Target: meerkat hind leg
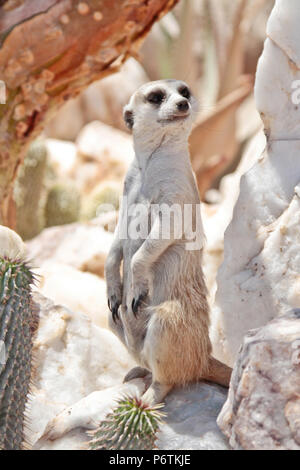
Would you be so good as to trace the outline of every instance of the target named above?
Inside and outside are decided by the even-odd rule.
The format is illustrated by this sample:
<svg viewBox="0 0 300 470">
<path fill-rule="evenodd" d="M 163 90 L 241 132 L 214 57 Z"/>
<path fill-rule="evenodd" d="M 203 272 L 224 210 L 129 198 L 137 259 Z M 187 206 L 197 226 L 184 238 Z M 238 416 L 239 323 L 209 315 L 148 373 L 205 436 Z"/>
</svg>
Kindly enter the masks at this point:
<svg viewBox="0 0 300 470">
<path fill-rule="evenodd" d="M 232 368 L 229 367 L 223 363 L 211 356 L 209 359 L 209 373 L 203 377 L 204 379 L 218 384 L 228 388 L 229 386 L 232 372 Z"/>
<path fill-rule="evenodd" d="M 166 395 L 170 392 L 174 385 L 170 384 L 163 384 L 159 382 L 154 381 L 142 396 L 143 400 L 148 404 L 150 405 L 154 405 L 160 403 L 162 403 Z"/>
</svg>

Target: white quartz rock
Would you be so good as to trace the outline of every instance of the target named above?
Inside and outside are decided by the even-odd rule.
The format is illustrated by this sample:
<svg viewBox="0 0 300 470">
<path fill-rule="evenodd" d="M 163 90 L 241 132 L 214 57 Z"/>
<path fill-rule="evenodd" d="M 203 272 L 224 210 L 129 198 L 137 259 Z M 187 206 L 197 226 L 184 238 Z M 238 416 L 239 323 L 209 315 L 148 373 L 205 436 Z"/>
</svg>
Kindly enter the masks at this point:
<svg viewBox="0 0 300 470">
<path fill-rule="evenodd" d="M 106 284 L 104 280 L 93 274 L 82 272 L 70 266 L 52 261 L 44 262 L 41 268 L 33 270 L 37 275 L 36 290 L 57 304 L 61 305 L 73 311 L 87 315 L 96 325 L 107 328 L 108 311 L 106 291 Z"/>
<path fill-rule="evenodd" d="M 85 223 L 77 223 L 48 228 L 43 230 L 40 235 L 27 242 L 28 257 L 31 259 L 33 264 L 40 267 L 49 260 L 68 265 L 83 271 L 87 271 L 98 275 L 104 277 L 104 264 L 113 239 L 113 234 L 103 229 L 98 220 L 95 219 Z"/>
<path fill-rule="evenodd" d="M 209 293 L 209 301 L 212 306 L 216 289 L 216 277 L 218 269 L 223 260 L 224 238 L 224 233 L 232 218 L 233 209 L 239 194 L 239 188 L 241 176 L 257 161 L 258 157 L 263 151 L 266 144 L 266 140 L 263 132 L 259 131 L 251 140 L 247 146 L 240 162 L 235 172 L 224 176 L 220 185 L 221 202 L 219 204 L 211 205 L 202 204 L 202 215 L 204 230 L 206 237 L 206 242 L 204 248 L 203 268 Z"/>
<path fill-rule="evenodd" d="M 39 294 L 34 294 L 34 300 L 40 307 L 40 324 L 34 346 L 35 364 L 34 388 L 27 410 L 31 433 L 27 440 L 32 444 L 34 449 L 86 449 L 88 439 L 87 430 L 96 428 L 98 423 L 110 412 L 116 401 L 122 394 L 141 396 L 145 390 L 145 382 L 141 379 L 135 379 L 122 385 L 123 376 L 136 365 L 118 339 L 109 331 L 95 326 L 86 316 L 74 313 L 52 302 Z M 227 397 L 227 390 L 217 385 L 208 383 L 198 383 L 185 388 L 175 389 L 166 397 L 166 410 L 167 416 L 159 434 L 157 444 L 159 449 L 228 449 L 228 444 L 216 425 L 216 419 Z"/>
<path fill-rule="evenodd" d="M 55 170 L 58 176 L 63 178 L 65 177 L 69 177 L 73 169 L 76 162 L 77 154 L 77 149 L 75 143 L 64 140 L 52 139 L 49 138 L 45 140 L 45 144 L 48 152 L 48 159 L 51 164 Z"/>
<path fill-rule="evenodd" d="M 298 139 L 300 134 L 300 125 L 299 121 L 300 113 L 299 102 L 293 102 L 293 97 L 296 90 L 293 88 L 293 84 L 300 79 L 300 71 L 290 59 L 270 38 L 265 41 L 263 56 L 259 60 L 256 78 L 255 94 L 257 106 L 261 114 L 267 134 L 272 141 L 280 139 L 285 140 L 294 139 Z M 298 89 L 300 88 L 298 83 Z"/>
<path fill-rule="evenodd" d="M 285 53 L 300 69 L 300 45 L 299 40 L 300 36 L 299 29 L 299 4 L 298 0 L 289 0 L 287 8 L 287 2 L 283 0 L 277 0 L 270 16 L 267 27 L 267 34 Z"/>
<path fill-rule="evenodd" d="M 258 66 L 255 89 L 256 102 L 264 123 L 268 139 L 267 150 L 258 161 L 241 179 L 239 197 L 234 210 L 232 221 L 225 233 L 224 250 L 224 261 L 219 271 L 217 280 L 218 288 L 213 314 L 214 322 L 212 337 L 215 355 L 232 366 L 244 336 L 249 329 L 262 326 L 273 317 L 285 313 L 291 307 L 299 305 L 300 241 L 300 209 L 299 202 L 300 164 L 300 111 L 291 99 L 292 81 L 300 78 L 300 72 L 295 66 L 299 56 L 299 32 L 300 12 L 298 2 L 277 0 L 268 24 L 268 38 Z"/>
<path fill-rule="evenodd" d="M 233 220 L 226 232 L 224 262 L 218 273 L 218 289 L 213 317 L 218 319 L 213 330 L 214 351 L 217 357 L 232 365 L 244 335 L 249 329 L 261 326 L 268 322 L 274 314 L 279 315 L 284 313 L 291 307 L 296 307 L 300 300 L 299 289 L 300 257 L 300 199 L 298 195 L 300 186 L 295 186 L 300 179 L 300 166 L 297 172 L 297 160 L 300 150 L 300 142 L 276 142 L 272 144 L 273 151 L 271 155 L 266 154 L 260 162 L 252 168 L 242 180 L 240 196 L 234 211 Z M 286 154 L 284 165 L 281 157 Z"/>
<path fill-rule="evenodd" d="M 135 365 L 126 350 L 114 334 L 93 324 L 87 316 L 72 312 L 66 308 L 53 304 L 53 302 L 39 294 L 35 293 L 34 300 L 40 307 L 40 323 L 34 346 L 35 365 L 34 386 L 31 399 L 28 405 L 28 417 L 31 431 L 30 442 L 34 445 L 43 433 L 48 422 L 64 409 L 84 398 L 93 392 L 97 392 L 121 385 L 124 375 Z"/>
<path fill-rule="evenodd" d="M 80 190 L 88 195 L 99 183 L 107 180 L 122 182 L 134 155 L 132 140 L 132 136 L 124 132 L 97 121 L 93 121 L 82 128 L 76 140 L 78 155 L 77 161 L 73 171 L 72 176 Z"/>
<path fill-rule="evenodd" d="M 215 384 L 202 382 L 204 383 L 193 384 L 186 388 L 179 388 L 172 391 L 165 399 L 166 405 L 163 410 L 167 415 L 165 421 L 158 435 L 157 445 L 160 450 L 224 450 L 229 449 L 228 442 L 220 432 L 216 423 L 217 416 L 227 396 L 227 390 L 224 388 Z"/>
<path fill-rule="evenodd" d="M 83 313 L 89 316 L 98 326 L 107 327 L 107 318 L 108 312 L 106 290 L 106 285 L 103 278 L 105 261 L 113 239 L 112 233 L 102 229 L 100 218 L 84 223 L 77 223 L 49 228 L 42 231 L 40 235 L 27 242 L 27 253 L 35 272 L 38 276 L 36 287 L 41 293 L 55 302 L 64 306 L 73 311 Z"/>
<path fill-rule="evenodd" d="M 300 450 L 300 398 L 299 394 L 300 386 L 300 309 L 292 309 L 287 315 L 275 319 L 260 329 L 249 331 L 245 338 L 233 371 L 227 400 L 218 418 L 218 425 L 229 439 L 233 449 L 258 450 Z"/>
<path fill-rule="evenodd" d="M 218 428 L 216 421 L 218 415 L 227 397 L 227 390 L 215 384 L 200 383 L 184 388 L 179 388 L 171 392 L 165 399 L 166 405 L 162 410 L 166 415 L 159 432 L 156 444 L 159 450 L 224 450 L 229 449 L 228 443 Z M 145 385 L 142 379 L 135 379 L 127 383 L 93 393 L 65 409 L 49 422 L 42 437 L 35 445 L 35 449 L 71 449 L 86 448 L 87 437 L 86 430 L 96 429 L 98 424 L 111 410 L 120 396 L 126 394 L 130 396 L 139 396 L 145 391 Z"/>
<path fill-rule="evenodd" d="M 125 169 L 130 164 L 134 155 L 131 136 L 123 132 L 98 121 L 92 121 L 83 128 L 78 136 L 76 142 L 79 154 L 85 157 L 93 159 L 103 164 L 104 167 L 119 163 L 125 165 Z"/>
<path fill-rule="evenodd" d="M 54 418 L 50 420 L 40 441 L 36 443 L 35 448 L 42 449 L 47 449 L 49 445 L 53 449 L 53 445 L 48 441 L 55 441 L 60 440 L 54 444 L 61 448 L 64 443 L 66 435 L 71 431 L 82 427 L 82 433 L 86 430 L 91 430 L 96 429 L 100 421 L 104 420 L 106 416 L 116 404 L 117 400 L 125 396 L 141 396 L 145 390 L 145 385 L 142 379 L 136 379 L 128 383 L 122 384 L 99 391 L 94 391 L 89 395 L 65 409 Z M 86 441 L 89 439 L 86 434 Z"/>
<path fill-rule="evenodd" d="M 17 233 L 5 226 L 0 226 L 0 257 L 4 257 L 13 260 L 20 259 L 24 260 L 27 255 L 26 245 L 25 244 Z"/>
<path fill-rule="evenodd" d="M 300 79 L 300 40 L 299 25 L 300 17 L 299 2 L 296 0 L 291 0 L 287 2 L 284 0 L 276 0 L 274 8 L 270 16 L 267 27 L 267 37 L 263 53 L 259 61 L 256 77 L 255 92 L 256 103 L 258 110 L 261 114 L 265 128 L 270 140 L 289 139 L 299 139 L 300 135 L 300 109 L 297 103 L 293 102 L 293 97 L 295 90 L 293 86 L 294 82 Z M 300 88 L 299 83 L 296 88 Z"/>
</svg>

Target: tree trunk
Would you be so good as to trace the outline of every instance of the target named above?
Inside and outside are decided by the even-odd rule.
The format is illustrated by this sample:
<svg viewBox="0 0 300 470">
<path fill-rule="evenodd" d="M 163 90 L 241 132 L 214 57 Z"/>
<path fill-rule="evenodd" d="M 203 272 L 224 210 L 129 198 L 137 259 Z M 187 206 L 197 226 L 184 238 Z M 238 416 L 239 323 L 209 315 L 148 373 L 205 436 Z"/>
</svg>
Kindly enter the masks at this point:
<svg viewBox="0 0 300 470">
<path fill-rule="evenodd" d="M 116 71 L 129 55 L 135 55 L 143 39 L 155 22 L 175 5 L 180 0 L 93 0 L 82 2 L 74 0 L 0 0 L 0 86 L 6 88 L 6 104 L 0 104 L 0 222 L 13 228 L 15 223 L 14 206 L 12 196 L 13 182 L 29 142 L 39 134 L 47 122 L 64 102 L 74 97 L 92 82 Z"/>
</svg>

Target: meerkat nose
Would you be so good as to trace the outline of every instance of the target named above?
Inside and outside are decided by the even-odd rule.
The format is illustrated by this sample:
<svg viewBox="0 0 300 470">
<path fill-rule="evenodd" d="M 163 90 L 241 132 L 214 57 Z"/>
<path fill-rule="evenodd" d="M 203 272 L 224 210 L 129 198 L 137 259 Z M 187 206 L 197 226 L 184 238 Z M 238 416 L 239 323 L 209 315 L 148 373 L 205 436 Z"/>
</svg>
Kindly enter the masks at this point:
<svg viewBox="0 0 300 470">
<path fill-rule="evenodd" d="M 177 103 L 177 109 L 181 112 L 186 112 L 189 108 L 189 102 L 185 99 Z"/>
</svg>

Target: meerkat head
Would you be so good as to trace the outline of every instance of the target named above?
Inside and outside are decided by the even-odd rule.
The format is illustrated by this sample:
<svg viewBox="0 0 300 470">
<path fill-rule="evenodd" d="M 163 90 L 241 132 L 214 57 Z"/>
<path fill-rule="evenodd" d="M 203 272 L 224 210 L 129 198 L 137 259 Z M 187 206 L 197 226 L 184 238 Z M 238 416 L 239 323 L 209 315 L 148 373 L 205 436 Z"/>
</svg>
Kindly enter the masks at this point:
<svg viewBox="0 0 300 470">
<path fill-rule="evenodd" d="M 153 136 L 168 132 L 175 135 L 180 132 L 181 136 L 183 132 L 188 135 L 197 111 L 197 102 L 186 83 L 178 80 L 169 79 L 150 82 L 141 86 L 132 96 L 127 106 L 125 106 L 123 115 L 127 127 L 132 130 L 135 135 Z"/>
</svg>

